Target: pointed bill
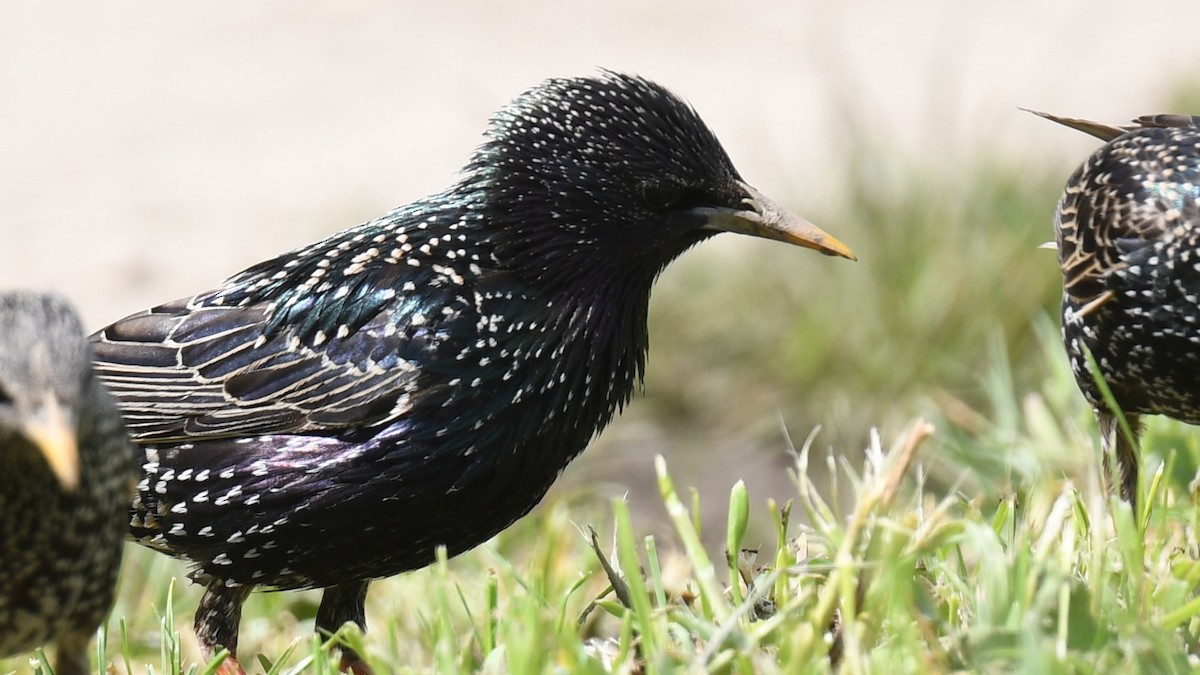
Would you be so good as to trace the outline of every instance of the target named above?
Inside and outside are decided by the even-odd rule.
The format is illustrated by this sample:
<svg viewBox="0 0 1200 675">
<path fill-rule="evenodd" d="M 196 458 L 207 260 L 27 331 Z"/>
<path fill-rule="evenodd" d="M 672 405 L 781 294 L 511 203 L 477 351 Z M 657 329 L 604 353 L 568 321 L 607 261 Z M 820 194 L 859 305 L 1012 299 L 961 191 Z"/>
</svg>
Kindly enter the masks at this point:
<svg viewBox="0 0 1200 675">
<path fill-rule="evenodd" d="M 705 229 L 733 232 L 775 240 L 815 250 L 827 255 L 858 260 L 850 248 L 817 226 L 785 209 L 748 184 L 739 183 L 746 195 L 742 202 L 743 209 L 704 207 L 695 210 L 705 218 Z"/>
<path fill-rule="evenodd" d="M 1129 131 L 1131 127 L 1122 127 L 1084 119 L 1067 117 L 1025 108 L 1018 108 L 1021 110 L 1068 127 L 1088 134 L 1105 141 L 1109 141 Z"/>
<path fill-rule="evenodd" d="M 48 398 L 23 427 L 22 433 L 35 445 L 45 458 L 55 476 L 64 489 L 71 492 L 79 486 L 80 470 L 77 441 L 70 415 L 55 398 Z"/>
</svg>

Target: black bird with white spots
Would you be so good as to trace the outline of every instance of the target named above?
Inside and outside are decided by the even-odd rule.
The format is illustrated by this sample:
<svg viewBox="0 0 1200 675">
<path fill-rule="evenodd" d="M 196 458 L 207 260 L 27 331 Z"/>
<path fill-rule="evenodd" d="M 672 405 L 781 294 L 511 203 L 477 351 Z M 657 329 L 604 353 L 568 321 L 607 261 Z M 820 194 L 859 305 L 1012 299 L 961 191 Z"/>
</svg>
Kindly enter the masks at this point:
<svg viewBox="0 0 1200 675">
<path fill-rule="evenodd" d="M 247 269 L 217 288 L 128 317 L 94 335 L 99 373 L 117 396 L 132 434 L 145 450 L 144 474 L 133 509 L 132 534 L 143 544 L 194 563 L 194 578 L 208 587 L 195 621 L 203 649 L 235 652 L 241 605 L 253 587 L 325 588 L 316 627 L 326 633 L 350 620 L 364 626 L 363 601 L 370 581 L 428 565 L 443 544 L 452 556 L 477 546 L 532 510 L 566 466 L 629 400 L 645 369 L 648 301 L 654 280 L 667 264 L 693 245 L 726 231 L 774 239 L 853 259 L 850 249 L 813 225 L 789 213 L 744 182 L 714 135 L 691 107 L 661 86 L 638 77 L 609 73 L 594 77 L 549 80 L 518 97 L 493 118 L 484 142 L 449 189 Z M 343 668 L 367 671 L 358 655 L 344 653 Z"/>
<path fill-rule="evenodd" d="M 1112 455 L 1117 460 L 1122 498 L 1137 504 L 1141 415 L 1162 414 L 1194 425 L 1200 422 L 1200 267 L 1200 118 L 1181 115 L 1141 116 L 1125 127 L 1036 113 L 1107 141 L 1070 176 L 1055 216 L 1056 242 L 1064 279 L 1062 314 L 1063 338 L 1076 381 L 1097 414 L 1106 467 Z M 1123 432 L 1116 412 L 1105 400 L 1095 378 L 1101 375 L 1129 424 L 1132 437 Z M 1098 372 L 1089 367 L 1087 353 L 1091 353 Z"/>
<path fill-rule="evenodd" d="M 60 675 L 88 674 L 88 642 L 110 610 L 122 555 L 129 503 L 138 474 L 135 450 L 125 435 L 119 410 L 93 373 L 90 349 L 82 326 L 68 303 L 58 295 L 28 292 L 0 292 L 0 656 L 10 656 L 54 641 L 58 645 L 54 671 Z"/>
</svg>

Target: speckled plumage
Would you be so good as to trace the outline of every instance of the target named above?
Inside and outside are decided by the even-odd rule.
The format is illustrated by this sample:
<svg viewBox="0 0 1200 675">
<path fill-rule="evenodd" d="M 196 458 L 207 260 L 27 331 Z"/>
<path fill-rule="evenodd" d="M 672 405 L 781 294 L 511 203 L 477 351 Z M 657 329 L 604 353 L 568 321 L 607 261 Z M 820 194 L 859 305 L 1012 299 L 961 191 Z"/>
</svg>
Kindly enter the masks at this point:
<svg viewBox="0 0 1200 675">
<path fill-rule="evenodd" d="M 547 80 L 499 112 L 459 181 L 446 190 L 237 274 L 218 289 L 131 316 L 94 335 L 99 372 L 115 393 L 146 460 L 131 527 L 139 542 L 195 563 L 195 578 L 209 586 L 196 621 L 202 645 L 236 649 L 239 607 L 252 587 L 327 588 L 316 623 L 321 631 L 335 631 L 345 620 L 363 624 L 362 603 L 370 580 L 428 565 L 440 544 L 456 555 L 492 537 L 535 506 L 561 471 L 626 403 L 641 376 L 647 348 L 646 319 L 651 283 L 672 258 L 720 231 L 741 231 L 852 258 L 848 249 L 820 230 L 780 209 L 742 181 L 720 144 L 692 109 L 664 89 L 641 78 L 606 73 L 603 77 Z"/>
<path fill-rule="evenodd" d="M 1200 423 L 1200 237 L 1200 130 L 1197 117 L 1177 115 L 1144 116 L 1123 127 L 1043 115 L 1108 141 L 1071 175 L 1056 212 L 1055 225 L 1059 260 L 1064 274 L 1063 339 L 1077 383 L 1097 413 L 1106 459 L 1115 454 L 1120 472 L 1121 496 L 1136 504 L 1138 484 L 1138 436 L 1142 414 L 1162 414 L 1190 423 Z M 1130 438 L 1120 431 L 1115 412 L 1106 404 L 1086 359 L 1089 350 L 1135 436 Z"/>
<path fill-rule="evenodd" d="M 137 475 L 134 450 L 125 435 L 118 409 L 92 373 L 88 344 L 79 321 L 67 303 L 58 296 L 21 292 L 0 293 L 0 656 L 9 656 L 51 642 L 57 642 L 56 672 L 60 675 L 79 675 L 88 672 L 87 643 L 111 607 L 125 536 L 128 504 Z"/>
</svg>

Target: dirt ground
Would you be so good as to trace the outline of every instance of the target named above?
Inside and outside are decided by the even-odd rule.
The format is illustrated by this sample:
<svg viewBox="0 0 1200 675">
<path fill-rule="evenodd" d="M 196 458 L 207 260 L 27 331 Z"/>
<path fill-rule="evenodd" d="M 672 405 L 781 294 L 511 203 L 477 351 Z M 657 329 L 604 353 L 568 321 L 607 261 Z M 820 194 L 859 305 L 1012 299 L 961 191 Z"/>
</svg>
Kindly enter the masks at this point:
<svg viewBox="0 0 1200 675">
<path fill-rule="evenodd" d="M 1114 121 L 1157 110 L 1172 83 L 1198 72 L 1200 4 L 1186 0 L 1134 4 L 1095 0 L 982 2 L 951 0 L 827 2 L 483 2 L 408 3 L 379 0 L 169 3 L 133 2 L 76 3 L 19 1 L 0 6 L 0 287 L 57 288 L 75 300 L 91 328 L 159 302 L 208 288 L 248 264 L 371 217 L 447 184 L 474 146 L 490 112 L 545 76 L 591 73 L 599 66 L 645 74 L 680 92 L 698 107 L 750 182 L 803 212 L 806 199 L 825 199 L 822 166 L 837 156 L 830 131 L 847 104 L 865 114 L 907 146 L 934 157 L 969 139 L 990 138 L 997 148 L 1037 161 L 1084 156 L 1090 141 L 1018 112 L 1018 105 Z"/>
</svg>

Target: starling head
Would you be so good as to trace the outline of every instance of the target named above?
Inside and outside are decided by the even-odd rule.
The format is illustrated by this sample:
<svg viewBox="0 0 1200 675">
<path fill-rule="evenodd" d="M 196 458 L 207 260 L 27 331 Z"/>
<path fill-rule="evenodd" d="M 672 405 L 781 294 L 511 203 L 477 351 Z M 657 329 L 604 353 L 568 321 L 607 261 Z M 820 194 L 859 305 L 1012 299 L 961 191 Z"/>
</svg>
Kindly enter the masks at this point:
<svg viewBox="0 0 1200 675">
<path fill-rule="evenodd" d="M 654 274 L 688 247 L 724 230 L 789 242 L 828 254 L 855 259 L 848 247 L 810 223 L 786 211 L 744 182 L 718 140 L 692 107 L 660 85 L 638 77 L 607 72 L 599 78 L 550 79 L 523 94 L 493 118 L 487 141 L 468 164 L 464 185 L 487 193 L 488 219 L 495 229 L 501 255 L 526 256 L 533 263 L 535 275 L 561 281 L 562 275 L 595 265 L 598 259 L 622 260 Z"/>
<path fill-rule="evenodd" d="M 69 305 L 60 296 L 28 293 L 0 294 L 0 453 L 37 452 L 42 455 L 49 469 L 64 489 L 73 491 L 79 483 L 80 471 L 75 429 L 76 423 L 76 407 L 90 377 L 90 361 L 82 327 Z"/>
<path fill-rule="evenodd" d="M 54 671 L 63 675 L 89 674 L 88 643 L 110 608 L 119 569 L 131 495 L 137 474 L 134 454 L 115 404 L 92 374 L 90 350 L 81 326 L 69 304 L 58 295 L 23 292 L 0 293 L 0 657 L 16 654 L 52 641 L 58 645 Z"/>
</svg>

